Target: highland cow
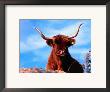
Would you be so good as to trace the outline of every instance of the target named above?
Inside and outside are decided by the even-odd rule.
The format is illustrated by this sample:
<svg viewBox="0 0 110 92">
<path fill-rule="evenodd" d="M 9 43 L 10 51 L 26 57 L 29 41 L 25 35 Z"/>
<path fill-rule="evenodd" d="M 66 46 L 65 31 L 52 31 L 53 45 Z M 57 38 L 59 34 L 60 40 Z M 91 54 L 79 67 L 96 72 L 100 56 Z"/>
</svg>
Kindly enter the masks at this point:
<svg viewBox="0 0 110 92">
<path fill-rule="evenodd" d="M 57 71 L 55 70 L 62 71 L 69 73 L 82 73 L 84 72 L 82 66 L 76 59 L 72 58 L 68 50 L 69 47 L 75 44 L 75 38 L 78 34 L 81 26 L 83 24 L 80 24 L 78 28 L 77 33 L 75 34 L 76 35 L 71 37 L 63 35 L 58 35 L 54 36 L 51 38 L 49 38 L 43 35 L 43 34 L 37 27 L 36 29 L 40 34 L 43 39 L 47 41 L 45 42 L 50 46 L 52 47 L 52 50 L 50 55 L 48 59 L 48 62 L 46 68 L 47 72 L 49 70 Z"/>
</svg>

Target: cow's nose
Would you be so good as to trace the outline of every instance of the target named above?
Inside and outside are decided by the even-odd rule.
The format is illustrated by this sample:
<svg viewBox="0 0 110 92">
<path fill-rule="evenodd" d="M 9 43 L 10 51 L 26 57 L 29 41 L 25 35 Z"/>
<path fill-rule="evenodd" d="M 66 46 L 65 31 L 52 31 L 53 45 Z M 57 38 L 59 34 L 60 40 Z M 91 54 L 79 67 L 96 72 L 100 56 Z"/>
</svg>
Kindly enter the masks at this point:
<svg viewBox="0 0 110 92">
<path fill-rule="evenodd" d="M 63 55 L 65 51 L 63 50 L 59 50 L 57 53 L 57 55 Z"/>
</svg>

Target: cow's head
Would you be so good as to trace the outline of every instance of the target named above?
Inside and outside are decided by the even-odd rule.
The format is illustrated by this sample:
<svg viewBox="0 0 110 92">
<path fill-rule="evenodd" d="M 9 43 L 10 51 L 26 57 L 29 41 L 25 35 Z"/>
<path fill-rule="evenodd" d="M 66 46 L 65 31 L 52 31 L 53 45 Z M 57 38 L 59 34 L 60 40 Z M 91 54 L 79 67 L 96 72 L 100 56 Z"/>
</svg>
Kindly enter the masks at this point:
<svg viewBox="0 0 110 92">
<path fill-rule="evenodd" d="M 45 41 L 46 39 L 46 43 L 53 48 L 54 52 L 57 56 L 65 56 L 66 53 L 68 49 L 69 46 L 70 48 L 70 46 L 75 44 L 75 38 L 78 34 L 80 28 L 82 24 L 80 24 L 78 28 L 78 30 L 76 34 L 74 34 L 76 35 L 71 37 L 63 35 L 58 35 L 54 36 L 51 38 L 45 37 L 41 31 L 37 28 L 36 29 L 41 35 L 41 36 Z"/>
</svg>

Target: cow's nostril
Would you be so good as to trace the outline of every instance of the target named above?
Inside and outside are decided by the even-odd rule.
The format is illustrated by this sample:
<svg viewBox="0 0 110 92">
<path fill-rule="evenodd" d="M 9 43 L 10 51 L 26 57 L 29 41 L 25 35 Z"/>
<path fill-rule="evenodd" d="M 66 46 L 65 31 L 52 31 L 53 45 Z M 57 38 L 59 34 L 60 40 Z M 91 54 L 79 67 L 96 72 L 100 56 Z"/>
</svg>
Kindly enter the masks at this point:
<svg viewBox="0 0 110 92">
<path fill-rule="evenodd" d="M 61 50 L 58 51 L 60 55 L 61 54 L 64 52 Z"/>
</svg>

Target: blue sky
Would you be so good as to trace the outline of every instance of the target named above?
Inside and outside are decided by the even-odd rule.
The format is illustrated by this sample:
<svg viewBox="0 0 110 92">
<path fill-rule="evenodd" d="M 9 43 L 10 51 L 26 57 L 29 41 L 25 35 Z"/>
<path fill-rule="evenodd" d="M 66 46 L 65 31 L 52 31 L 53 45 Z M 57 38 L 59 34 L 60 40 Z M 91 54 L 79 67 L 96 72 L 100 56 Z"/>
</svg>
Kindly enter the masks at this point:
<svg viewBox="0 0 110 92">
<path fill-rule="evenodd" d="M 46 44 L 45 40 L 43 40 L 39 34 L 34 28 L 37 27 L 42 31 L 45 36 L 50 37 L 60 34 L 67 35 L 67 36 L 71 36 L 75 34 L 79 25 L 82 23 L 84 24 L 82 25 L 79 33 L 77 37 L 76 38 L 76 44 L 70 47 L 69 50 L 70 53 L 72 57 L 79 61 L 82 65 L 83 64 L 85 60 L 85 56 L 87 52 L 91 49 L 91 20 L 89 19 L 61 19 L 63 20 L 59 19 L 56 20 L 52 19 L 41 19 L 43 20 L 37 19 L 21 19 L 19 20 L 20 40 L 20 68 L 29 68 L 36 67 L 45 69 L 45 67 L 48 61 L 48 56 L 49 56 L 52 49 Z"/>
</svg>

